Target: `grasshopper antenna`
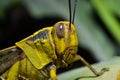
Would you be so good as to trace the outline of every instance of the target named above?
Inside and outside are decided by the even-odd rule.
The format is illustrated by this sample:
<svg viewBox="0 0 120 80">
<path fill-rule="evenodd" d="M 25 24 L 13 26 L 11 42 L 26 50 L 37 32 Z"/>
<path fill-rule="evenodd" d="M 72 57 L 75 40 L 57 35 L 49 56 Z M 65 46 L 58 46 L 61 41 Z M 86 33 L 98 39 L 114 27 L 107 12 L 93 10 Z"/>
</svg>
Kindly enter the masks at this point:
<svg viewBox="0 0 120 80">
<path fill-rule="evenodd" d="M 72 15 L 72 11 L 71 4 L 71 0 L 69 0 L 69 14 L 70 20 L 70 24 L 69 25 L 71 30 L 71 23 L 75 24 L 74 23 L 75 15 L 77 3 L 77 0 L 75 0 L 74 4 L 73 13 L 73 17 Z M 72 21 L 72 19 L 73 19 L 73 20 Z"/>
<path fill-rule="evenodd" d="M 71 21 L 72 23 L 71 18 L 72 14 L 71 13 L 71 0 L 69 0 L 69 16 L 70 20 L 68 21 L 70 21 L 69 26 L 71 30 Z"/>
<path fill-rule="evenodd" d="M 75 15 L 77 3 L 77 0 L 75 0 L 73 12 L 73 15 L 72 20 L 73 18 L 72 23 L 74 24 Z"/>
</svg>

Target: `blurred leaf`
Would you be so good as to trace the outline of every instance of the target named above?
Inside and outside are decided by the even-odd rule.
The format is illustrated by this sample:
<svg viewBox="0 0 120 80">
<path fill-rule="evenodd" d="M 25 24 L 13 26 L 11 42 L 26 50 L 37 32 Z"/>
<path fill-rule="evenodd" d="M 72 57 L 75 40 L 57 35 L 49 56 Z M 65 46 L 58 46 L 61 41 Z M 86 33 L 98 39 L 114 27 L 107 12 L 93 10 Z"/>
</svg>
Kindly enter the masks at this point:
<svg viewBox="0 0 120 80">
<path fill-rule="evenodd" d="M 79 1 L 78 12 L 76 15 L 77 17 L 76 21 L 76 25 L 79 39 L 79 44 L 84 46 L 91 50 L 92 50 L 93 54 L 98 58 L 96 59 L 102 60 L 106 60 L 110 58 L 114 55 L 114 50 L 113 46 L 107 37 L 104 33 L 100 28 L 98 24 L 94 20 L 91 14 L 92 12 L 92 8 L 90 4 L 91 3 L 86 2 L 83 0 L 81 1 Z M 79 23 L 82 22 L 81 24 Z"/>
<path fill-rule="evenodd" d="M 11 5 L 13 5 L 20 2 L 20 0 L 0 0 L 0 18 L 4 18 L 5 14 L 5 10 Z"/>
<path fill-rule="evenodd" d="M 113 59 L 103 62 L 96 64 L 93 65 L 93 66 L 97 71 L 104 67 L 108 67 L 109 69 L 109 71 L 104 73 L 102 76 L 96 77 L 95 76 L 87 67 L 80 68 L 73 70 L 63 73 L 60 75 L 59 74 L 58 80 L 76 80 L 74 79 L 79 80 L 116 80 L 118 72 L 120 71 L 120 57 L 114 57 Z"/>
<path fill-rule="evenodd" d="M 112 31 L 111 32 L 118 42 L 120 43 L 120 21 L 117 21 L 116 16 L 115 18 L 115 14 L 114 16 L 113 13 L 118 15 L 120 18 L 120 8 L 119 10 L 120 5 L 119 7 L 120 0 L 113 0 L 115 1 L 111 0 L 91 0 L 96 9 L 104 22 L 107 26 L 106 27 L 110 30 L 108 31 Z"/>
<path fill-rule="evenodd" d="M 100 28 L 97 26 L 100 26 L 96 23 L 95 22 L 91 15 L 92 9 L 91 5 L 85 0 L 78 0 L 78 4 L 76 14 L 75 23 L 75 27 L 76 25 L 79 41 L 79 45 L 87 48 L 92 51 L 95 56 L 96 56 L 98 60 L 106 60 L 110 58 L 112 58 L 115 53 L 114 48 L 112 44 Z M 68 0 L 33 0 L 35 1 L 31 0 L 23 0 L 24 3 L 30 12 L 32 16 L 34 16 L 36 18 L 46 16 L 59 16 L 65 18 L 67 20 L 69 20 L 69 11 Z M 71 0 L 73 1 L 75 0 Z"/>
</svg>

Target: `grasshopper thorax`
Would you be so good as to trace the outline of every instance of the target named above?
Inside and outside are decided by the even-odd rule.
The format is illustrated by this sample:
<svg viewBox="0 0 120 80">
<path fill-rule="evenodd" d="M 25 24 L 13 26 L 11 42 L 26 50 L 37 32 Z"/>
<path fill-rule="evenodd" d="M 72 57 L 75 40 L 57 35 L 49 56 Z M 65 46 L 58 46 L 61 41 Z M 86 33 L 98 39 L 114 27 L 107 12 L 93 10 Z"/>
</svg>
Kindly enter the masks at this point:
<svg viewBox="0 0 120 80">
<path fill-rule="evenodd" d="M 78 41 L 77 37 L 76 30 L 73 24 L 70 25 L 72 26 L 68 25 L 71 23 L 67 21 L 61 21 L 57 23 L 56 23 L 53 28 L 52 32 L 53 42 L 55 46 L 55 49 L 57 57 L 58 57 L 66 63 L 68 64 L 73 62 L 74 58 L 76 54 L 78 45 Z"/>
</svg>

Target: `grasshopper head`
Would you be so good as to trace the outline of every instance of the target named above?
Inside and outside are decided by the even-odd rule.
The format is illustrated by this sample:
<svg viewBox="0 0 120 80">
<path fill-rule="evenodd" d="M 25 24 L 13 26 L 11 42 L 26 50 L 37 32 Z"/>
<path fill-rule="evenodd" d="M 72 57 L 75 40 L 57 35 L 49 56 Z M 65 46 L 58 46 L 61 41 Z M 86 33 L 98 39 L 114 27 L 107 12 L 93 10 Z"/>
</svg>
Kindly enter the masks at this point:
<svg viewBox="0 0 120 80">
<path fill-rule="evenodd" d="M 57 23 L 56 23 L 53 28 L 52 32 L 53 42 L 54 42 L 57 56 L 61 58 L 64 62 L 68 64 L 73 62 L 74 58 L 76 54 L 78 45 L 78 41 L 77 37 L 76 30 L 73 24 L 72 23 L 70 27 L 70 22 L 66 21 L 61 21 Z"/>
</svg>

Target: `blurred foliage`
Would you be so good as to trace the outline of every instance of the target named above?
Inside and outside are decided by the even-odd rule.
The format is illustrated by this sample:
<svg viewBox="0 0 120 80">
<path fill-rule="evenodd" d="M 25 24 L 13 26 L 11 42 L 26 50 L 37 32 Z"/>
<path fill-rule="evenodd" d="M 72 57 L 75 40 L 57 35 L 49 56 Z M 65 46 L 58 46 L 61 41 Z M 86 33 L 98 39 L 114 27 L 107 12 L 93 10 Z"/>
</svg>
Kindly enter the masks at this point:
<svg viewBox="0 0 120 80">
<path fill-rule="evenodd" d="M 5 13 L 6 15 L 5 10 L 12 5 L 16 5 L 20 3 L 20 0 L 0 0 L 0 19 L 5 17 Z"/>
<path fill-rule="evenodd" d="M 107 26 L 106 26 L 114 36 L 120 45 L 120 21 L 117 20 L 114 14 L 117 14 L 115 15 L 120 17 L 120 8 L 119 10 L 120 5 L 119 7 L 120 0 L 115 0 L 113 3 L 113 0 L 91 0 L 91 1 L 95 7 L 99 14 L 101 18 Z"/>
<path fill-rule="evenodd" d="M 78 0 L 76 13 L 75 18 L 75 25 L 77 30 L 79 41 L 79 46 L 86 48 L 92 52 L 95 57 L 99 60 L 106 60 L 112 58 L 115 54 L 116 56 L 116 49 L 114 42 L 112 42 L 114 40 L 110 40 L 110 39 L 107 35 L 102 29 L 102 25 L 101 25 L 97 22 L 93 13 L 95 8 L 95 12 L 96 11 L 98 12 L 94 14 L 97 15 L 98 15 L 105 25 L 105 26 L 114 38 L 116 42 L 115 43 L 118 43 L 117 46 L 119 45 L 120 41 L 120 36 L 119 38 L 120 32 L 120 20 L 119 22 L 120 15 L 120 11 L 119 6 L 120 8 L 119 2 L 120 0 L 115 0 L 112 2 L 113 0 Z M 5 14 L 5 9 L 11 5 L 16 5 L 20 3 L 22 3 L 27 9 L 31 15 L 32 17 L 37 18 L 48 16 L 50 17 L 57 16 L 63 17 L 65 20 L 69 20 L 69 11 L 68 0 L 30 0 L 0 0 L 0 18 L 4 18 Z M 117 20 L 115 17 L 116 15 L 118 18 Z M 72 3 L 74 3 L 74 0 L 72 0 Z M 118 49 L 118 52 L 120 52 L 120 49 Z M 79 53 L 80 55 L 80 52 Z M 87 54 L 86 55 L 87 57 Z"/>
<path fill-rule="evenodd" d="M 58 80 L 117 80 L 117 76 L 120 70 L 120 57 L 114 57 L 114 58 L 108 61 L 102 62 L 98 64 L 94 64 L 93 66 L 98 72 L 101 68 L 105 67 L 109 68 L 109 71 L 104 73 L 102 76 L 97 77 L 86 67 L 80 68 L 66 72 L 60 75 L 59 74 Z M 119 75 L 118 77 L 120 77 Z"/>
</svg>

